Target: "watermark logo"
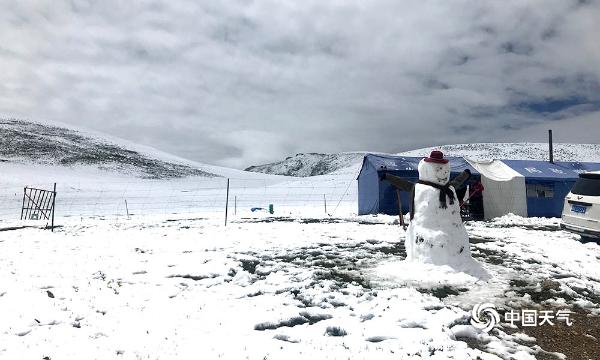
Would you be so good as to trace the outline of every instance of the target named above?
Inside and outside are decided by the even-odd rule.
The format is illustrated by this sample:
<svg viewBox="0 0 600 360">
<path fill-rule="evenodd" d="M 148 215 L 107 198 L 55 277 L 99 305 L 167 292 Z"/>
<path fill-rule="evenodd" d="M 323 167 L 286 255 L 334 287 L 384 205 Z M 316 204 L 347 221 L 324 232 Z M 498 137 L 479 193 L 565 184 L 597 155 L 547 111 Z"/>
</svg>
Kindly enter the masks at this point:
<svg viewBox="0 0 600 360">
<path fill-rule="evenodd" d="M 533 327 L 546 325 L 554 326 L 556 322 L 563 322 L 568 326 L 574 325 L 570 318 L 571 312 L 567 310 L 550 311 L 546 310 L 527 309 L 523 309 L 519 311 L 512 310 L 508 311 L 504 314 L 504 321 L 513 326 L 519 324 L 523 327 Z M 494 305 L 489 303 L 484 303 L 480 304 L 476 304 L 472 311 L 471 317 L 471 324 L 476 328 L 485 332 L 491 331 L 500 321 L 500 316 Z"/>
<path fill-rule="evenodd" d="M 570 318 L 571 312 L 567 310 L 559 310 L 555 312 L 546 310 L 524 309 L 520 311 L 511 310 L 505 313 L 505 322 L 509 323 L 514 326 L 519 323 L 523 327 L 534 327 L 548 324 L 546 325 L 554 326 L 556 322 L 563 322 L 568 326 L 574 325 Z"/>
<path fill-rule="evenodd" d="M 489 303 L 485 303 L 481 304 L 478 304 L 473 308 L 472 313 L 471 323 L 474 327 L 483 331 L 488 332 L 496 326 L 500 321 L 500 316 L 496 309 L 494 305 Z"/>
</svg>

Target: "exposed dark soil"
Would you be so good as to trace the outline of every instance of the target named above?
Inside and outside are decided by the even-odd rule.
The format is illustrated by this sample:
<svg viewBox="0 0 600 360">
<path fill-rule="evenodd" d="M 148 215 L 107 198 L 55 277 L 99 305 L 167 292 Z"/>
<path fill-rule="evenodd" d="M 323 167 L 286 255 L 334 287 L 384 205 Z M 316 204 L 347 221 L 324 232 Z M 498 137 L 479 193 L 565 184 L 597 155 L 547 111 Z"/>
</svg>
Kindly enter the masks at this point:
<svg viewBox="0 0 600 360">
<path fill-rule="evenodd" d="M 545 231 L 561 231 L 560 227 L 557 225 L 546 225 L 524 224 L 501 224 L 487 223 L 486 226 L 492 228 L 519 228 L 528 230 Z"/>
<path fill-rule="evenodd" d="M 572 322 L 572 326 L 568 326 L 562 322 L 558 322 L 551 326 L 547 324 L 536 327 L 526 327 L 520 328 L 520 331 L 530 336 L 535 337 L 539 346 L 543 349 L 550 352 L 557 352 L 566 355 L 568 360 L 595 360 L 600 359 L 600 317 L 591 315 L 581 308 L 573 308 L 570 318 Z M 539 359 L 555 359 L 547 356 L 546 358 L 539 357 Z"/>
</svg>

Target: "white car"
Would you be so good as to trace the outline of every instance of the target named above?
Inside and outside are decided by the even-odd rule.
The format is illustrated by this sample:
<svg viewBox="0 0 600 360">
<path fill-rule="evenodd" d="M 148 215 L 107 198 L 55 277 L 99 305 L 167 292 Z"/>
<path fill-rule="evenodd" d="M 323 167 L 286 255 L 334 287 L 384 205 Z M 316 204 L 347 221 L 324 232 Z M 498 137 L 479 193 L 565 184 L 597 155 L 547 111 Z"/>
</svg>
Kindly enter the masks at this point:
<svg viewBox="0 0 600 360">
<path fill-rule="evenodd" d="M 562 214 L 561 228 L 579 234 L 585 238 L 593 238 L 600 239 L 600 172 L 582 173 L 569 193 L 566 197 Z"/>
</svg>

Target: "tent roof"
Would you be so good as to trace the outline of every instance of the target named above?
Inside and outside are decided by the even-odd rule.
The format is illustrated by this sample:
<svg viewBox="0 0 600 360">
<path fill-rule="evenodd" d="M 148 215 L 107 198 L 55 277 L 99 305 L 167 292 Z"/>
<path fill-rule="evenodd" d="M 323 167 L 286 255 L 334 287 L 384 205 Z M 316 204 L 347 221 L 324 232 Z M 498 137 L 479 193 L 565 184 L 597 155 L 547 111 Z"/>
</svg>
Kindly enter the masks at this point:
<svg viewBox="0 0 600 360">
<path fill-rule="evenodd" d="M 523 175 L 513 169 L 500 160 L 484 161 L 470 160 L 469 158 L 468 162 L 479 171 L 480 174 L 491 180 L 498 181 L 510 181 L 516 177 L 523 178 Z"/>
<path fill-rule="evenodd" d="M 532 160 L 496 160 L 493 162 L 481 162 L 475 165 L 485 165 L 487 169 L 484 172 L 488 175 L 489 165 L 495 162 L 501 162 L 514 171 L 528 179 L 565 180 L 572 180 L 577 179 L 579 174 L 583 172 L 600 171 L 600 163 L 582 162 L 560 162 L 550 163 L 546 161 Z M 411 157 L 382 154 L 366 154 L 363 161 L 363 168 L 367 162 L 378 171 L 382 169 L 389 171 L 418 171 L 418 164 L 423 157 Z M 475 175 L 480 175 L 479 166 L 473 167 L 468 161 L 461 157 L 448 157 L 452 172 L 461 172 L 468 168 Z M 515 176 L 506 169 L 500 172 L 509 177 Z M 501 170 L 500 164 L 496 164 L 498 168 L 497 171 Z"/>
<path fill-rule="evenodd" d="M 364 158 L 364 162 L 369 162 L 375 169 L 379 170 L 383 168 L 389 171 L 418 171 L 418 164 L 424 157 L 409 157 L 389 155 L 371 154 L 366 154 Z M 452 172 L 461 172 L 467 168 L 471 171 L 473 175 L 479 175 L 479 172 L 474 168 L 462 157 L 448 157 Z"/>
<path fill-rule="evenodd" d="M 546 161 L 524 160 L 501 160 L 507 165 L 519 173 L 527 178 L 534 179 L 545 179 L 550 180 L 554 179 L 558 180 L 577 179 L 579 174 L 587 171 L 600 170 L 600 163 L 565 162 L 559 162 L 551 163 Z"/>
<path fill-rule="evenodd" d="M 585 172 L 600 171 L 600 163 L 584 162 L 559 162 L 557 163 L 561 165 L 573 170 L 574 171 L 578 173 Z"/>
</svg>

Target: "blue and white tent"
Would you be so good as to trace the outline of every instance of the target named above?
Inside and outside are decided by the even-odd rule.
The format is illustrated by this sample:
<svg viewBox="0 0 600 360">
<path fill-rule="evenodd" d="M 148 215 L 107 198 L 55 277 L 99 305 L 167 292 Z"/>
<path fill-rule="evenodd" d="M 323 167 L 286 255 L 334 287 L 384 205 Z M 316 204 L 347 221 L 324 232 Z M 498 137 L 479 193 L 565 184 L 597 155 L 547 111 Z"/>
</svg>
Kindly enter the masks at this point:
<svg viewBox="0 0 600 360">
<path fill-rule="evenodd" d="M 361 170 L 358 177 L 358 199 L 359 215 L 381 213 L 391 215 L 397 215 L 399 211 L 396 188 L 386 181 L 380 181 L 379 175 L 384 172 L 399 176 L 415 183 L 418 179 L 418 164 L 422 157 L 405 157 L 388 155 L 368 154 L 364 157 Z M 451 166 L 451 178 L 456 176 L 467 168 L 471 170 L 473 176 L 478 179 L 479 173 L 464 158 L 448 158 Z M 405 192 L 401 192 L 402 212 L 406 214 L 409 210 L 409 194 Z"/>
<path fill-rule="evenodd" d="M 485 218 L 489 219 L 511 213 L 526 217 L 560 217 L 563 209 L 564 199 L 577 179 L 581 172 L 600 171 L 600 163 L 578 162 L 560 162 L 550 163 L 545 161 L 523 160 L 509 160 L 475 161 L 457 157 L 449 158 L 453 177 L 467 168 L 471 170 L 474 180 L 480 179 L 484 187 L 483 197 Z M 358 206 L 360 215 L 381 213 L 393 215 L 398 214 L 398 202 L 395 188 L 388 182 L 379 180 L 379 174 L 384 171 L 405 178 L 410 181 L 416 182 L 418 178 L 418 163 L 423 158 L 368 154 L 364 157 L 362 168 L 358 177 Z M 408 211 L 408 194 L 402 191 L 401 198 L 403 213 Z"/>
<path fill-rule="evenodd" d="M 487 162 L 469 161 L 473 166 L 479 170 L 485 190 L 483 194 L 485 217 L 487 219 L 511 213 L 527 217 L 560 217 L 563 209 L 564 199 L 574 184 L 581 172 L 600 170 L 600 163 L 568 162 L 560 162 L 550 163 L 545 161 L 525 160 L 495 160 Z"/>
<path fill-rule="evenodd" d="M 551 163 L 543 161 L 521 160 L 503 160 L 504 163 L 524 177 L 525 187 L 525 193 L 527 208 L 527 216 L 532 217 L 561 217 L 565 198 L 582 172 L 600 170 L 600 164 L 596 163 L 568 162 L 559 162 Z"/>
</svg>

